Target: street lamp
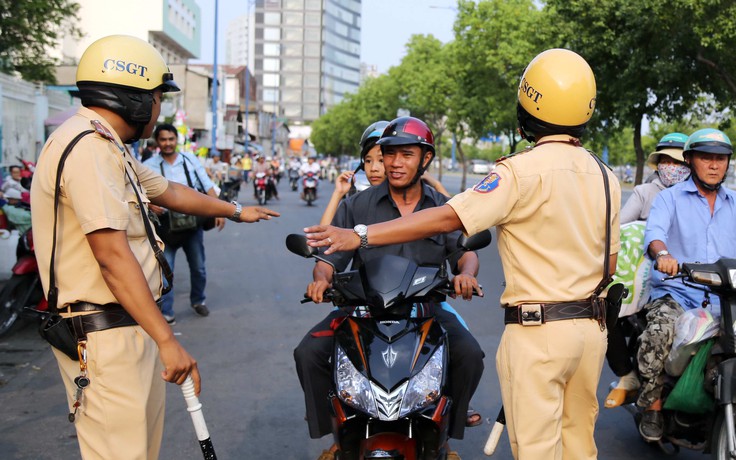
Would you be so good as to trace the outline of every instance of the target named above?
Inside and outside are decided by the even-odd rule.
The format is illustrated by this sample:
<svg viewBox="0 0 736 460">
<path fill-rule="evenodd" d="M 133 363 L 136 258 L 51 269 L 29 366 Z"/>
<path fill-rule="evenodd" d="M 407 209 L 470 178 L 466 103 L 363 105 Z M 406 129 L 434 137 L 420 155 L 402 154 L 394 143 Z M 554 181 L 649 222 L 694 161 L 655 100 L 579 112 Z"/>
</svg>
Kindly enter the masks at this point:
<svg viewBox="0 0 736 460">
<path fill-rule="evenodd" d="M 251 32 L 250 13 L 250 9 L 253 2 L 252 0 L 247 0 L 246 25 L 246 69 L 245 76 L 246 80 L 245 91 L 245 140 L 244 145 L 246 154 L 248 153 L 249 137 L 248 125 L 249 117 L 250 86 L 250 78 L 249 74 L 250 72 L 249 57 L 250 53 L 249 51 L 251 43 L 250 36 Z"/>
</svg>

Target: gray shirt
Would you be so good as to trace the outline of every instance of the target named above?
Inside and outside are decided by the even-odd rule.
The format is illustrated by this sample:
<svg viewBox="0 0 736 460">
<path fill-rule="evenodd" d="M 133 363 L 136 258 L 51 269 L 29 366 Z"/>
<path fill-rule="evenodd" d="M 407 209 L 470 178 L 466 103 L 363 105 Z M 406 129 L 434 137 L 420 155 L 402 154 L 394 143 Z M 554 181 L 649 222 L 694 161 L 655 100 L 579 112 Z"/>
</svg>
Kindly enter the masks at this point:
<svg viewBox="0 0 736 460">
<path fill-rule="evenodd" d="M 654 200 L 661 190 L 666 188 L 657 175 L 651 182 L 635 186 L 632 194 L 621 209 L 620 214 L 620 225 L 638 220 L 647 220 L 651 208 Z"/>
</svg>

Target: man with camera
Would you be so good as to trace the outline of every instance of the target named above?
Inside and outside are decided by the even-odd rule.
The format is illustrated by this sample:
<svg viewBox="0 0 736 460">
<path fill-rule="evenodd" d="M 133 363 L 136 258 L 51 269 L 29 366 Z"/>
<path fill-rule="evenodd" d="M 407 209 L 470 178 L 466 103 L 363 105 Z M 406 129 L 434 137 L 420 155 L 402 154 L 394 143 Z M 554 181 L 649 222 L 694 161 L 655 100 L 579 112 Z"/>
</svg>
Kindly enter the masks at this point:
<svg viewBox="0 0 736 460">
<path fill-rule="evenodd" d="M 196 216 L 183 214 L 150 204 L 150 208 L 158 217 L 157 231 L 165 243 L 164 254 L 173 271 L 177 251 L 180 247 L 185 252 L 190 271 L 190 305 L 199 316 L 208 316 L 209 311 L 205 303 L 206 274 L 203 235 L 204 231 L 203 224 Z M 218 197 L 213 184 L 201 163 L 190 153 L 177 151 L 178 132 L 174 126 L 169 124 L 161 124 L 155 129 L 154 138 L 159 148 L 160 153 L 144 162 L 145 166 L 172 181 L 189 187 L 216 198 Z M 174 300 L 173 291 L 162 296 L 162 313 L 169 324 L 173 326 L 176 322 L 173 306 Z M 226 221 L 222 218 L 218 218 L 213 221 L 219 230 L 223 229 Z"/>
</svg>

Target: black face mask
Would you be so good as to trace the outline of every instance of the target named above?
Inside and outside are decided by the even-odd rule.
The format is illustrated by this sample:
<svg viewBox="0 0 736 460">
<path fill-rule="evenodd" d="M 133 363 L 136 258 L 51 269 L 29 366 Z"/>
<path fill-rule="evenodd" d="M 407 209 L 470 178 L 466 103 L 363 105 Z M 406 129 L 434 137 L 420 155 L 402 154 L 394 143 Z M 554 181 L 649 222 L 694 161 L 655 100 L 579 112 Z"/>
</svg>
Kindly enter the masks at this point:
<svg viewBox="0 0 736 460">
<path fill-rule="evenodd" d="M 153 92 L 143 92 L 103 85 L 85 84 L 79 84 L 82 106 L 89 107 L 99 107 L 107 109 L 117 114 L 127 123 L 136 129 L 135 133 L 131 139 L 122 139 L 125 144 L 139 140 L 151 118 L 154 101 Z"/>
<path fill-rule="evenodd" d="M 556 125 L 542 121 L 534 117 L 530 114 L 517 102 L 517 118 L 519 133 L 525 139 L 530 142 L 534 142 L 543 137 L 556 134 L 564 134 L 572 137 L 578 139 L 584 134 L 587 123 L 577 126 L 564 126 Z"/>
</svg>

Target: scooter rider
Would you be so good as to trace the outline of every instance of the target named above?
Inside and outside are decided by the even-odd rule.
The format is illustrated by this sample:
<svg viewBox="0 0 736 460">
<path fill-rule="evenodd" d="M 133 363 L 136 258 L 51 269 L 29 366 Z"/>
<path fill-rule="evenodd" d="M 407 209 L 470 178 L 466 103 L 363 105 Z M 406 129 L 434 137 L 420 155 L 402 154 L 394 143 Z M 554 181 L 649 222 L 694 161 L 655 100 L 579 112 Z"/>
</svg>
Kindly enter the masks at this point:
<svg viewBox="0 0 736 460">
<path fill-rule="evenodd" d="M 190 373 L 199 394 L 200 380 L 197 364 L 177 340 L 155 303 L 162 292 L 161 243 L 151 228 L 146 206 L 148 202 L 184 213 L 213 217 L 228 217 L 237 222 L 253 222 L 279 215 L 263 208 L 249 208 L 215 199 L 182 185 L 171 182 L 142 165 L 125 147 L 126 143 L 150 137 L 161 109 L 162 93 L 179 89 L 158 50 L 142 39 L 115 34 L 93 42 L 82 55 L 77 68 L 76 81 L 83 107 L 53 132 L 42 149 L 32 185 L 32 211 L 35 251 L 41 279 L 48 296 L 52 312 L 55 306 L 71 330 L 60 343 L 66 352 L 53 348 L 65 389 L 83 459 L 158 459 L 164 425 L 165 381 L 182 384 Z M 60 158 L 67 146 L 71 147 L 63 165 Z"/>
<path fill-rule="evenodd" d="M 448 199 L 419 180 L 426 167 L 430 164 L 435 154 L 432 132 L 423 121 L 410 117 L 403 117 L 395 120 L 386 127 L 380 140 L 388 180 L 348 198 L 341 203 L 333 222 L 336 227 L 351 229 L 358 223 L 365 224 L 384 222 L 419 210 L 442 206 Z M 304 392 L 310 436 L 316 439 L 331 432 L 331 419 L 326 397 L 332 387 L 331 371 L 329 360 L 332 349 L 332 339 L 323 337 L 320 331 L 329 330 L 332 320 L 343 313 L 335 310 L 314 327 L 303 339 L 294 352 L 297 370 Z M 480 380 L 483 369 L 483 352 L 475 339 L 452 313 L 436 308 L 436 318 L 448 332 L 450 345 L 449 394 L 453 401 L 449 435 L 457 439 L 463 439 L 468 404 Z M 400 245 L 380 247 L 355 247 L 353 251 L 326 256 L 335 264 L 337 271 L 343 271 L 352 259 L 352 269 L 359 267 L 366 261 L 388 254 L 398 255 L 412 260 L 419 265 L 441 265 L 447 256 L 456 249 L 459 231 Z M 471 299 L 474 288 L 478 288 L 476 277 L 479 265 L 477 256 L 473 251 L 461 255 L 456 253 L 450 260 L 451 269 L 456 275 L 453 281 L 456 293 L 466 299 Z M 314 281 L 307 287 L 307 295 L 316 302 L 322 302 L 324 293 L 331 283 L 333 270 L 327 263 L 317 262 L 313 273 Z M 362 231 L 363 226 L 356 227 L 357 231 Z"/>
<path fill-rule="evenodd" d="M 579 141 L 595 108 L 596 87 L 592 70 L 583 58 L 570 50 L 553 49 L 540 53 L 527 67 L 519 84 L 517 114 L 521 133 L 536 146 L 497 162 L 496 169 L 472 189 L 455 196 L 446 205 L 420 211 L 396 220 L 363 228 L 362 235 L 334 227 L 315 226 L 305 229 L 311 246 L 328 248 L 325 254 L 353 250 L 362 244 L 371 246 L 401 243 L 460 229 L 471 235 L 495 225 L 506 284 L 501 300 L 507 324 L 496 356 L 496 360 L 513 457 L 526 460 L 555 459 L 594 459 L 598 457 L 593 435 L 598 409 L 596 393 L 606 348 L 606 332 L 601 326 L 592 297 L 603 278 L 607 230 L 610 234 L 609 274 L 615 270 L 619 241 L 620 187 L 614 173 L 604 168 L 610 190 L 611 220 L 606 222 L 606 195 L 601 167 Z"/>
<path fill-rule="evenodd" d="M 640 434 L 646 441 L 656 441 L 662 438 L 664 426 L 661 395 L 664 383 L 664 363 L 672 347 L 675 320 L 684 310 L 706 307 L 716 316 L 720 313 L 719 298 L 711 295 L 709 304 L 703 306 L 704 296 L 701 291 L 679 282 L 663 281 L 665 275 L 676 275 L 680 263 L 693 261 L 712 263 L 723 257 L 736 258 L 736 241 L 732 235 L 736 224 L 736 193 L 721 185 L 725 179 L 733 149 L 731 142 L 724 132 L 714 129 L 701 129 L 690 135 L 684 147 L 683 155 L 691 170 L 691 178 L 664 190 L 656 196 L 647 221 L 644 244 L 651 258 L 656 260 L 657 270 L 651 270 L 650 281 L 652 301 L 644 306 L 648 325 L 639 338 L 640 344 L 637 354 L 637 364 L 642 383 L 637 405 L 645 409 L 639 427 Z"/>
</svg>

